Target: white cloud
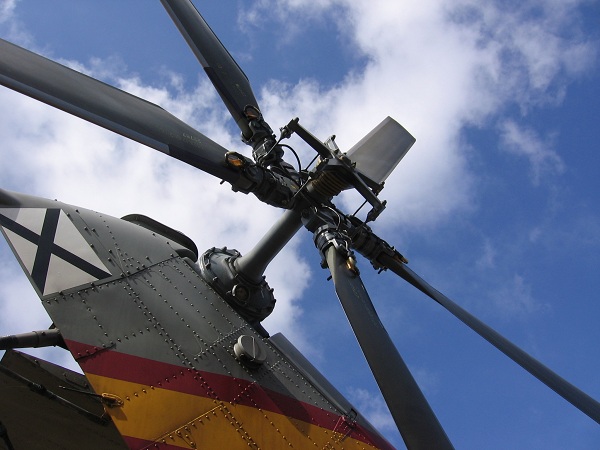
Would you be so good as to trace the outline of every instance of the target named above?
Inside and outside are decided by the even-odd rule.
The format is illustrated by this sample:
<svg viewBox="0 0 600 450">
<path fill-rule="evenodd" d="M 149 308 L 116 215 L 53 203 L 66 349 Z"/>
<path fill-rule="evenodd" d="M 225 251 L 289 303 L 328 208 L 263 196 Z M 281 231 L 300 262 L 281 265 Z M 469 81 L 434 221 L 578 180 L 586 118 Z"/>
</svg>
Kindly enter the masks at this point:
<svg viewBox="0 0 600 450">
<path fill-rule="evenodd" d="M 538 186 L 543 175 L 557 175 L 562 173 L 565 169 L 564 163 L 558 153 L 554 151 L 551 139 L 544 139 L 538 136 L 535 130 L 521 126 L 511 120 L 506 120 L 500 126 L 503 145 L 503 149 L 518 156 L 524 156 L 529 161 L 531 169 L 532 183 Z"/>
<path fill-rule="evenodd" d="M 532 292 L 532 288 L 521 275 L 515 274 L 511 279 L 507 279 L 497 290 L 490 293 L 490 296 L 498 312 L 502 315 L 507 318 L 521 317 L 547 309 L 548 305 L 536 299 Z"/>
<path fill-rule="evenodd" d="M 2 0 L 0 3 L 0 23 L 5 22 L 12 18 L 16 4 L 16 0 Z"/>
<path fill-rule="evenodd" d="M 29 32 L 23 28 L 16 13 L 18 0 L 0 0 L 0 31 L 3 36 L 3 38 L 15 43 L 20 43 L 21 45 L 25 45 L 31 42 L 31 36 Z"/>
<path fill-rule="evenodd" d="M 495 267 L 496 263 L 497 252 L 495 248 L 490 239 L 485 239 L 482 250 L 482 254 L 476 262 L 476 267 L 481 270 L 484 269 L 492 269 Z"/>
</svg>

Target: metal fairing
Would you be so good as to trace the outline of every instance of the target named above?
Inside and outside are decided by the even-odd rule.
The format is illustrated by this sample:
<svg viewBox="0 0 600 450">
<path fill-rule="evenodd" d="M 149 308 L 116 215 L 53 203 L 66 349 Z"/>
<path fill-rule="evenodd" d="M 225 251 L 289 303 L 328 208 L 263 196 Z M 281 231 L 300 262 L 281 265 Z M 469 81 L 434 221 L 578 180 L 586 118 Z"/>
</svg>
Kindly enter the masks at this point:
<svg viewBox="0 0 600 450">
<path fill-rule="evenodd" d="M 304 369 L 290 359 L 267 338 L 263 338 L 199 277 L 195 263 L 178 255 L 178 244 L 171 243 L 168 238 L 134 224 L 95 212 L 44 199 L 0 191 L 0 227 L 41 299 L 52 320 L 61 331 L 67 345 L 97 394 L 105 396 L 106 409 L 128 446 L 133 449 L 154 448 L 306 448 L 310 447 L 356 449 L 393 448 L 346 402 L 341 402 L 307 374 L 313 369 Z M 251 336 L 266 353 L 265 362 L 257 368 L 235 359 L 233 347 L 241 335 Z"/>
</svg>

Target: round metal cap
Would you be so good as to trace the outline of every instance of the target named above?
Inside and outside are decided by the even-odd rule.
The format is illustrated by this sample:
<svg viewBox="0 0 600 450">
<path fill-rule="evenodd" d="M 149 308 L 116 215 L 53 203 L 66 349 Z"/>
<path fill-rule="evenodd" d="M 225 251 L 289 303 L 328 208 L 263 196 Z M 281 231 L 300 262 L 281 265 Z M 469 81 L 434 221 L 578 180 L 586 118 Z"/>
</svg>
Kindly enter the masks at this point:
<svg viewBox="0 0 600 450">
<path fill-rule="evenodd" d="M 234 345 L 234 352 L 237 359 L 249 366 L 255 368 L 263 364 L 266 359 L 266 352 L 260 340 L 252 336 L 242 334 Z"/>
</svg>

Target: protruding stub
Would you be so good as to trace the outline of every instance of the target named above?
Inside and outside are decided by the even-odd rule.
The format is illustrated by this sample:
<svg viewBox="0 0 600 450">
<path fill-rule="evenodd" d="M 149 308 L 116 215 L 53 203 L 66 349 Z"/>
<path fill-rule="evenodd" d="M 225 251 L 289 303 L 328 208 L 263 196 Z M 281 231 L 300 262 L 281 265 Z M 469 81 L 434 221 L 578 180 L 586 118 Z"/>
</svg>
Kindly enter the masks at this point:
<svg viewBox="0 0 600 450">
<path fill-rule="evenodd" d="M 114 394 L 108 393 L 102 393 L 100 396 L 102 403 L 111 408 L 115 407 L 119 407 L 123 406 L 124 403 L 122 399 L 118 396 Z"/>
<path fill-rule="evenodd" d="M 246 161 L 243 156 L 236 152 L 227 152 L 225 156 L 226 159 L 226 163 L 230 166 L 241 169 L 242 168 L 246 166 Z"/>
<path fill-rule="evenodd" d="M 250 296 L 249 290 L 246 286 L 238 284 L 236 284 L 232 289 L 231 293 L 236 300 L 242 305 L 246 305 Z"/>
<path fill-rule="evenodd" d="M 357 266 L 356 261 L 356 260 L 353 255 L 349 255 L 346 261 L 346 266 L 348 270 L 352 272 L 355 276 L 359 276 L 360 272 Z"/>
<path fill-rule="evenodd" d="M 35 331 L 14 335 L 0 337 L 0 350 L 5 350 L 17 348 L 34 348 L 52 346 L 60 346 L 66 348 L 64 341 L 58 329 L 53 328 L 47 330 Z"/>
<path fill-rule="evenodd" d="M 266 353 L 262 343 L 255 337 L 247 335 L 241 335 L 234 345 L 234 353 L 237 359 L 249 368 L 255 369 L 261 366 L 266 359 Z"/>
</svg>

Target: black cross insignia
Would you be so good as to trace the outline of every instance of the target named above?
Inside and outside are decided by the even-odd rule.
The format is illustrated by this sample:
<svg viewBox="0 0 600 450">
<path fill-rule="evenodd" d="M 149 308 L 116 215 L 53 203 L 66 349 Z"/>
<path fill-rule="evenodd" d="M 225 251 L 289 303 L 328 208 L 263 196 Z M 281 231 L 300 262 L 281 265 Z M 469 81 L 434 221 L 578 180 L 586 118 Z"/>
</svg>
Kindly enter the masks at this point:
<svg viewBox="0 0 600 450">
<path fill-rule="evenodd" d="M 58 225 L 61 209 L 47 209 L 43 222 L 41 234 L 37 234 L 4 215 L 0 214 L 0 225 L 27 240 L 37 246 L 36 255 L 31 273 L 31 277 L 43 294 L 49 269 L 50 259 L 53 254 L 99 280 L 111 276 L 111 274 L 106 272 L 80 257 L 57 245 L 54 241 Z"/>
</svg>

